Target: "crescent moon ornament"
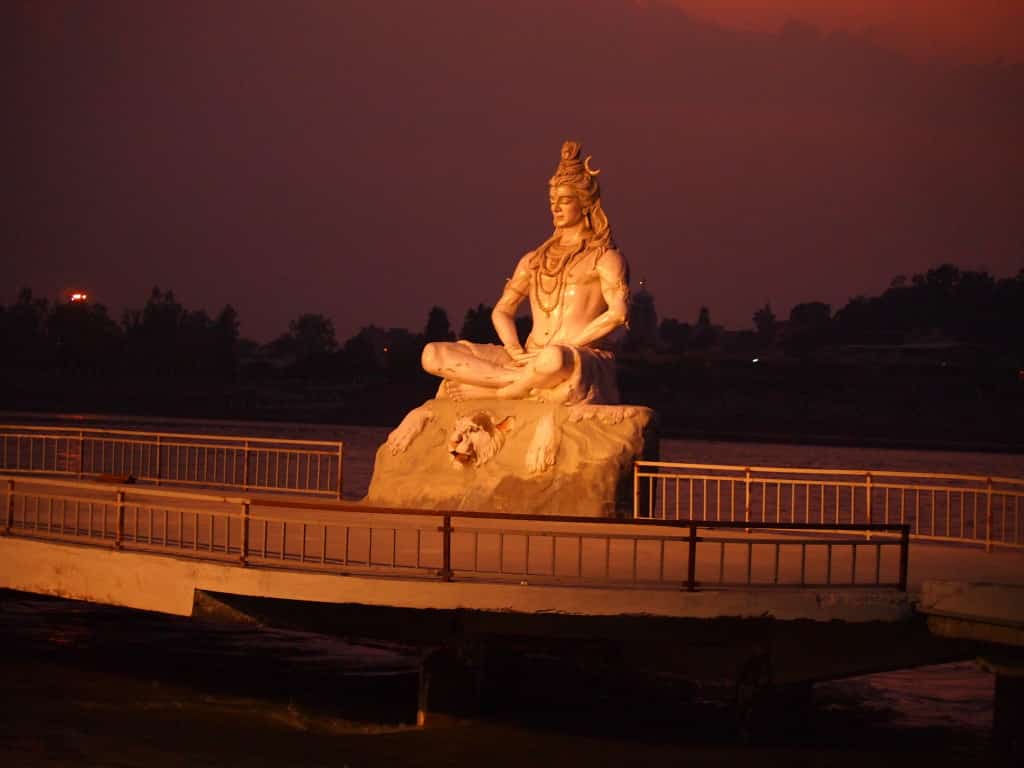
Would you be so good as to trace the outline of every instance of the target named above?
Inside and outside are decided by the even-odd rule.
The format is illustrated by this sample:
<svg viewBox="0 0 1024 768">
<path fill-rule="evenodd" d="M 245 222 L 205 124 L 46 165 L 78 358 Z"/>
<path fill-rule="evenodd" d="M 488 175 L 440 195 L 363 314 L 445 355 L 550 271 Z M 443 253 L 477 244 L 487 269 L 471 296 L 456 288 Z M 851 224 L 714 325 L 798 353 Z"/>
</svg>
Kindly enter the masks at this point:
<svg viewBox="0 0 1024 768">
<path fill-rule="evenodd" d="M 600 169 L 595 170 L 591 168 L 589 164 L 592 156 L 588 155 L 584 161 L 584 167 L 587 172 L 590 176 L 594 176 L 598 175 L 601 171 Z"/>
</svg>

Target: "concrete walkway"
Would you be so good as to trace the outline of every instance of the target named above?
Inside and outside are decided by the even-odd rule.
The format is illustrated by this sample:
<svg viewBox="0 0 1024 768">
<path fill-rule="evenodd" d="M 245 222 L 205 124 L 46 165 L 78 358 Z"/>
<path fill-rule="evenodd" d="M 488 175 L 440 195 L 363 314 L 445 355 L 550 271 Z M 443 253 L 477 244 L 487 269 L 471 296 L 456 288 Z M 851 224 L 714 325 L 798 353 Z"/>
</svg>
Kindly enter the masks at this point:
<svg viewBox="0 0 1024 768">
<path fill-rule="evenodd" d="M 778 535 L 700 528 L 696 572 L 701 591 L 682 592 L 688 560 L 687 530 L 660 527 L 454 518 L 452 538 L 453 582 L 440 582 L 443 537 L 437 516 L 381 515 L 311 500 L 302 509 L 268 496 L 255 499 L 250 509 L 249 568 L 239 564 L 238 555 L 215 551 L 229 542 L 235 549 L 241 540 L 239 497 L 195 498 L 195 494 L 167 492 L 153 498 L 151 489 L 125 486 L 125 548 L 116 551 L 106 539 L 93 538 L 89 547 L 67 532 L 85 527 L 86 512 L 68 487 L 34 481 L 31 489 L 41 497 L 72 499 L 71 504 L 16 504 L 15 518 L 41 526 L 36 535 L 52 537 L 47 541 L 16 536 L 0 538 L 0 586 L 186 615 L 191 613 L 195 590 L 295 600 L 402 607 L 590 615 L 637 615 L 705 618 L 722 616 L 893 621 L 907 616 L 926 582 L 941 578 L 1024 586 L 1024 552 L 1016 550 L 986 552 L 980 547 L 911 541 L 907 592 L 866 586 L 838 587 L 854 572 L 859 582 L 897 581 L 899 546 L 877 546 L 886 536 L 816 539 L 830 542 L 807 546 L 805 560 L 793 534 Z M 107 501 L 118 489 L 100 485 L 89 488 L 91 523 L 113 512 Z M 748 569 L 753 588 L 716 588 L 720 574 L 726 582 L 746 582 Z M 197 544 L 183 549 L 162 546 L 164 538 Z M 801 568 L 814 587 L 798 587 Z M 833 586 L 825 585 L 830 557 Z"/>
</svg>

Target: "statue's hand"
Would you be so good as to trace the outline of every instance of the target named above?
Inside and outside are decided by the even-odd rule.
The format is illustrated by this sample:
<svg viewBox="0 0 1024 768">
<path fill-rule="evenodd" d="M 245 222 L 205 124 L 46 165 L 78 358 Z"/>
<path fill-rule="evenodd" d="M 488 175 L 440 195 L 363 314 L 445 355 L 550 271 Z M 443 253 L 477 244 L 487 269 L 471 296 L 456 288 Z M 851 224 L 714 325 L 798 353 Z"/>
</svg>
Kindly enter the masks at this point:
<svg viewBox="0 0 1024 768">
<path fill-rule="evenodd" d="M 525 366 L 531 362 L 536 358 L 538 353 L 536 351 L 528 352 L 521 348 L 514 350 L 506 348 L 507 352 L 512 359 L 512 367 L 516 367 L 516 368 Z"/>
</svg>

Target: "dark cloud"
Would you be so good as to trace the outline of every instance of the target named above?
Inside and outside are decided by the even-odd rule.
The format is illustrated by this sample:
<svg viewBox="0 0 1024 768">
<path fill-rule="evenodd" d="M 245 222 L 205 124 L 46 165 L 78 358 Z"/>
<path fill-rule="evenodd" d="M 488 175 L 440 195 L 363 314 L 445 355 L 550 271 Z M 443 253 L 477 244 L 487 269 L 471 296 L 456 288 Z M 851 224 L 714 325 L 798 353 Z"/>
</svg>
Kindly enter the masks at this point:
<svg viewBox="0 0 1024 768">
<path fill-rule="evenodd" d="M 15 180 L 5 194 L 5 304 L 25 284 L 46 295 L 79 284 L 115 308 L 142 305 L 153 283 L 172 290 L 189 307 L 237 306 L 245 334 L 267 340 L 304 310 L 329 314 L 343 338 L 367 323 L 422 328 L 431 304 L 440 303 L 458 320 L 467 307 L 494 300 L 516 257 L 549 234 L 544 188 L 563 138 L 579 137 L 600 167 L 610 219 L 636 276 L 646 276 L 661 315 L 692 319 L 705 303 L 716 321 L 744 327 L 766 299 L 782 314 L 795 302 L 817 299 L 841 306 L 851 295 L 882 291 L 894 274 L 919 272 L 944 260 L 1008 275 L 1024 266 L 1020 135 L 1024 110 L 1024 66 L 914 61 L 853 36 L 793 23 L 773 35 L 731 31 L 692 19 L 675 8 L 613 0 L 503 4 L 455 0 L 443 3 L 250 2 L 8 4 L 1 13 L 9 64 L 4 85 L 12 117 L 2 134 Z"/>
</svg>

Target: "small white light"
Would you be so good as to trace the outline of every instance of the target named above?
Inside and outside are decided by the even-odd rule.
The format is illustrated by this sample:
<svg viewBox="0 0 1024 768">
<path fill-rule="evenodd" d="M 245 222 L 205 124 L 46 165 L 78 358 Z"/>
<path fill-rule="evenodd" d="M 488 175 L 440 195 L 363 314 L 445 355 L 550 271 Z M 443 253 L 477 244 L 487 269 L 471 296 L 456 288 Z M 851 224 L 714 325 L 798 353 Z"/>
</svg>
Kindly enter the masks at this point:
<svg viewBox="0 0 1024 768">
<path fill-rule="evenodd" d="M 759 358 L 757 357 L 756 357 L 752 359 L 752 363 L 757 363 L 759 362 Z"/>
</svg>

